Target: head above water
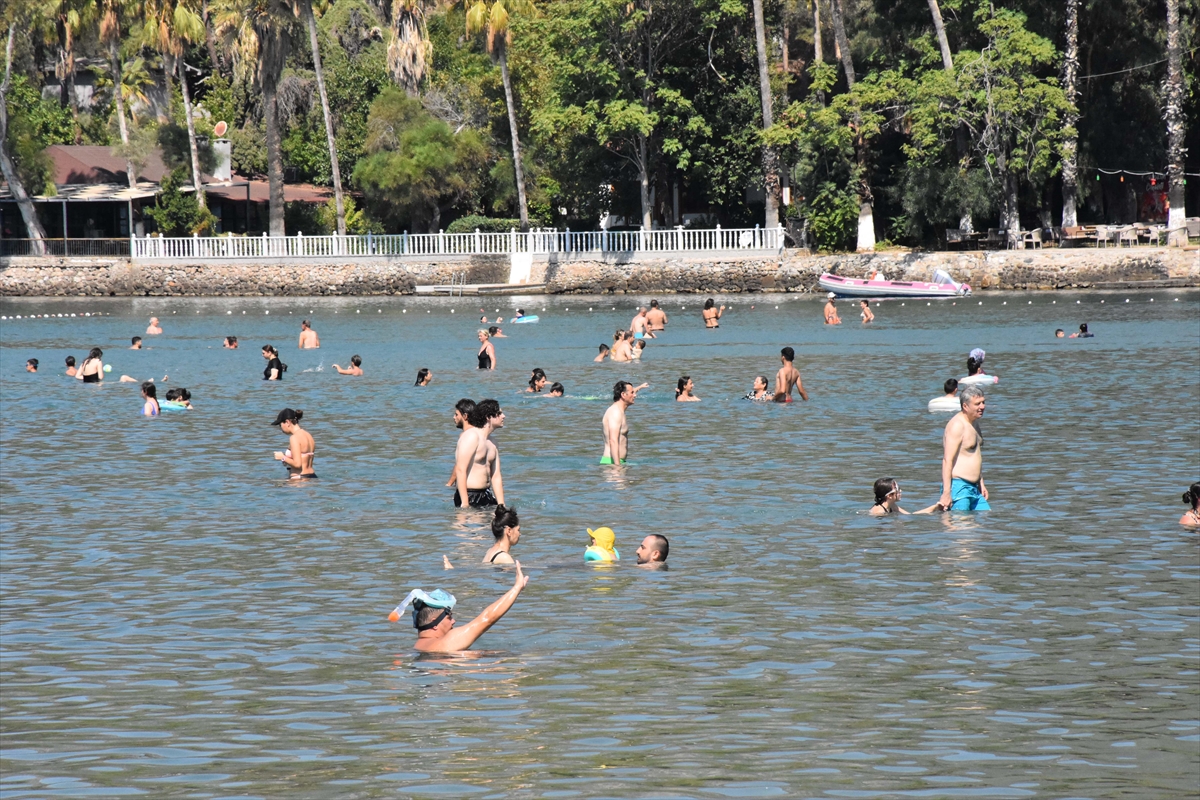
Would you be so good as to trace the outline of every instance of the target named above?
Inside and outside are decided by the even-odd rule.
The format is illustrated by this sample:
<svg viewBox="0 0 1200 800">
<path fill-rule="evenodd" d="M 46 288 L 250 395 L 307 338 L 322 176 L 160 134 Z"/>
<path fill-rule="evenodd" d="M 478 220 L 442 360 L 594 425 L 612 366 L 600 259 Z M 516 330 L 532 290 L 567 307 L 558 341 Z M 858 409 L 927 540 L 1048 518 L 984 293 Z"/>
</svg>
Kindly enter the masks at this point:
<svg viewBox="0 0 1200 800">
<path fill-rule="evenodd" d="M 685 375 L 680 377 L 677 383 L 677 388 L 675 393 L 676 399 L 685 392 L 690 381 L 691 381 L 690 376 Z"/>
<path fill-rule="evenodd" d="M 1065 338 L 1065 333 L 1063 329 L 1060 328 L 1055 330 L 1055 338 Z"/>
<path fill-rule="evenodd" d="M 756 392 L 766 391 L 769 385 L 768 380 L 765 376 L 759 375 L 754 378 L 753 387 Z"/>
<path fill-rule="evenodd" d="M 499 404 L 495 399 L 485 399 L 477 403 L 468 416 L 468 420 L 472 427 L 481 429 L 491 423 L 493 428 L 501 427 L 503 423 L 503 413 Z"/>
<path fill-rule="evenodd" d="M 780 349 L 781 355 L 784 360 L 790 363 L 794 361 L 795 355 L 794 350 L 791 346 Z"/>
<path fill-rule="evenodd" d="M 270 424 L 279 426 L 282 428 L 285 424 L 294 426 L 299 424 L 303 416 L 303 411 L 298 409 L 285 408 L 278 413 L 276 419 Z"/>
<path fill-rule="evenodd" d="M 133 336 L 131 339 L 131 345 L 135 346 L 141 343 L 143 339 L 141 336 Z"/>
<path fill-rule="evenodd" d="M 351 363 L 356 367 L 360 367 L 362 362 L 361 356 L 356 354 L 351 357 Z"/>
<path fill-rule="evenodd" d="M 424 385 L 430 373 L 429 368 L 420 368 L 416 376 L 415 386 L 420 386 Z"/>
<path fill-rule="evenodd" d="M 959 384 L 958 380 L 953 378 L 946 380 L 943 387 L 945 395 L 951 395 L 956 392 Z"/>
<path fill-rule="evenodd" d="M 452 611 L 456 603 L 456 598 L 451 594 L 439 588 L 427 593 L 419 589 L 412 590 L 401 604 L 389 614 L 389 620 L 398 622 L 406 607 L 413 605 L 412 622 L 418 632 L 435 628 L 447 619 L 452 620 Z"/>
<path fill-rule="evenodd" d="M 95 359 L 101 359 L 103 354 L 101 348 L 95 347 L 89 351 L 88 360 Z"/>
<path fill-rule="evenodd" d="M 973 376 L 979 373 L 982 365 L 982 363 L 978 361 L 973 357 L 968 357 L 967 364 L 968 376 Z"/>
<path fill-rule="evenodd" d="M 657 299 L 652 299 L 650 302 L 650 307 L 653 308 L 658 308 L 659 306 Z"/>
<path fill-rule="evenodd" d="M 1079 333 L 1088 333 L 1088 323 L 1082 323 L 1079 327 Z"/>
<path fill-rule="evenodd" d="M 501 504 L 496 507 L 493 519 L 491 523 L 491 529 L 496 540 L 498 540 L 504 537 L 507 529 L 518 529 L 520 524 L 516 510 Z"/>
<path fill-rule="evenodd" d="M 306 329 L 306 330 L 311 328 L 310 322 L 307 320 L 303 320 L 301 324 L 302 324 L 302 329 Z"/>
<path fill-rule="evenodd" d="M 976 405 L 976 399 L 978 399 L 978 405 L 982 407 L 985 396 L 983 389 L 977 384 L 970 384 L 959 392 L 960 406 L 964 411 Z"/>
<path fill-rule="evenodd" d="M 236 336 L 225 336 L 225 343 L 229 346 L 233 347 L 237 345 L 238 340 Z"/>
<path fill-rule="evenodd" d="M 669 554 L 669 540 L 665 536 L 658 534 L 650 534 L 645 537 L 636 551 L 637 563 L 642 564 L 654 562 L 665 562 Z"/>
<path fill-rule="evenodd" d="M 630 382 L 621 380 L 615 383 L 613 389 L 613 402 L 620 401 L 627 393 L 632 391 L 632 385 Z"/>
<path fill-rule="evenodd" d="M 1183 502 L 1190 505 L 1193 510 L 1200 509 L 1200 481 L 1192 484 L 1189 488 L 1182 496 Z"/>
<path fill-rule="evenodd" d="M 141 389 L 143 396 L 152 399 L 157 399 L 156 395 L 157 392 L 155 384 L 151 381 L 142 382 Z"/>
<path fill-rule="evenodd" d="M 74 367 L 76 364 L 76 360 L 74 356 L 67 356 L 65 360 L 66 366 L 70 367 Z"/>
<path fill-rule="evenodd" d="M 604 354 L 610 351 L 609 345 L 603 343 L 599 345 L 599 353 Z"/>
<path fill-rule="evenodd" d="M 553 396 L 562 396 L 565 391 L 563 384 L 559 382 L 554 382 L 550 388 L 549 394 Z"/>
<path fill-rule="evenodd" d="M 873 487 L 874 491 L 876 505 L 883 505 L 893 492 L 898 492 L 898 485 L 894 478 L 887 477 L 876 480 Z"/>
<path fill-rule="evenodd" d="M 40 361 L 35 358 L 27 359 L 27 367 L 31 367 L 35 372 L 38 367 Z"/>
<path fill-rule="evenodd" d="M 708 310 L 713 308 L 715 304 L 714 298 L 707 298 L 703 306 L 704 310 Z"/>
<path fill-rule="evenodd" d="M 500 332 L 500 327 L 492 325 L 487 329 L 489 337 L 494 336 Z"/>
</svg>

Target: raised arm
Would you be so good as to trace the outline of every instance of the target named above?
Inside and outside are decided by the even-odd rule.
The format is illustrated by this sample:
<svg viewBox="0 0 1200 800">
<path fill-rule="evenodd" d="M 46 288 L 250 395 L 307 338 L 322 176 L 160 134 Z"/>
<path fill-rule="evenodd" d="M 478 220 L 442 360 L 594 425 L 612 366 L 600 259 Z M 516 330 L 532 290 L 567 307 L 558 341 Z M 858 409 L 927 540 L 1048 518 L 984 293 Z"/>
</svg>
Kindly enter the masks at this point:
<svg viewBox="0 0 1200 800">
<path fill-rule="evenodd" d="M 457 651 L 469 648 L 482 635 L 509 611 L 517 597 L 528 582 L 528 577 L 523 575 L 519 561 L 515 562 L 516 576 L 513 587 L 491 604 L 477 617 L 465 625 L 452 629 L 442 640 L 438 649 L 444 651 Z"/>
<path fill-rule="evenodd" d="M 952 473 L 961 446 L 962 438 L 961 424 L 957 418 L 949 423 L 944 433 L 944 439 L 942 469 L 942 494 L 937 503 L 948 510 L 952 504 L 951 495 Z"/>
</svg>

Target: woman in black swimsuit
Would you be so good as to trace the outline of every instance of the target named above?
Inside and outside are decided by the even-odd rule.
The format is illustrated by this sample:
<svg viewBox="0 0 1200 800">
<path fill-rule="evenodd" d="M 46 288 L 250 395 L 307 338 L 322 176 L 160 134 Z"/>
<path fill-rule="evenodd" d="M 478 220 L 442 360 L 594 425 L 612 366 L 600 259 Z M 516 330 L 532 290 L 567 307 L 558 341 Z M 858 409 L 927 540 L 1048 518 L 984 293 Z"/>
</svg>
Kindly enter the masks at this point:
<svg viewBox="0 0 1200 800">
<path fill-rule="evenodd" d="M 103 378 L 102 350 L 99 348 L 92 348 L 87 357 L 76 373 L 76 377 L 80 379 L 85 383 L 100 383 Z"/>
<path fill-rule="evenodd" d="M 1184 503 L 1190 504 L 1191 508 L 1180 518 L 1179 523 L 1186 526 L 1193 527 L 1200 527 L 1200 482 L 1196 482 L 1191 485 L 1189 489 L 1182 496 Z"/>
<path fill-rule="evenodd" d="M 279 358 L 278 351 L 270 344 L 262 346 L 262 356 L 269 361 L 263 373 L 263 379 L 270 381 L 277 381 L 282 379 L 282 374 L 287 371 L 287 367 Z"/>
<path fill-rule="evenodd" d="M 496 543 L 485 553 L 483 564 L 511 564 L 515 561 L 510 554 L 510 548 L 520 540 L 520 524 L 516 511 L 503 505 L 498 505 L 495 510 L 495 514 L 491 526 Z"/>
<path fill-rule="evenodd" d="M 477 354 L 478 364 L 478 369 L 485 370 L 494 370 L 496 365 L 496 355 L 494 346 L 490 341 L 490 336 L 487 331 L 482 329 L 478 331 L 478 336 L 481 346 Z"/>
</svg>

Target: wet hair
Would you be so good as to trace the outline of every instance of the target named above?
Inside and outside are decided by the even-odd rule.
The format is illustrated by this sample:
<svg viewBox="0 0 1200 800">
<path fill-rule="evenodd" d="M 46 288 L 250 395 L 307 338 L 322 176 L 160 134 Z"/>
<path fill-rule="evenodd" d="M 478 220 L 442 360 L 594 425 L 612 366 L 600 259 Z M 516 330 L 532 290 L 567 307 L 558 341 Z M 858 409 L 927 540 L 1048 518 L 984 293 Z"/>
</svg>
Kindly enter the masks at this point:
<svg viewBox="0 0 1200 800">
<path fill-rule="evenodd" d="M 534 368 L 532 371 L 531 376 L 528 382 L 529 387 L 534 391 L 538 391 L 537 384 L 540 380 L 546 380 L 546 373 L 540 368 Z"/>
<path fill-rule="evenodd" d="M 599 352 L 604 353 L 609 352 L 611 348 L 607 344 L 603 343 L 599 345 Z"/>
<path fill-rule="evenodd" d="M 39 363 L 38 359 L 34 358 L 27 359 L 27 365 L 32 365 L 35 369 L 38 367 Z"/>
<path fill-rule="evenodd" d="M 178 388 L 173 388 L 167 391 L 165 399 L 169 401 L 179 401 L 181 402 L 190 401 L 191 396 L 189 391 L 185 388 L 180 387 Z"/>
<path fill-rule="evenodd" d="M 418 599 L 413 602 L 414 611 L 413 616 L 414 627 L 420 630 L 432 627 L 441 622 L 439 615 L 453 616 L 451 610 L 426 605 L 423 601 Z M 433 622 L 437 619 L 437 623 Z"/>
<path fill-rule="evenodd" d="M 302 321 L 302 327 L 309 328 L 311 328 L 310 323 L 307 319 Z"/>
<path fill-rule="evenodd" d="M 557 392 L 561 394 L 565 393 L 565 389 L 562 383 L 556 382 L 551 385 L 550 390 L 550 394 Z"/>
<path fill-rule="evenodd" d="M 179 388 L 172 388 L 167 391 L 165 398 L 168 401 L 176 401 L 179 397 Z"/>
<path fill-rule="evenodd" d="M 968 357 L 967 364 L 968 376 L 972 376 L 978 373 L 983 363 L 972 357 Z"/>
<path fill-rule="evenodd" d="M 178 390 L 178 397 L 182 400 L 186 401 L 190 401 L 191 395 L 189 390 L 185 388 L 180 387 Z"/>
<path fill-rule="evenodd" d="M 960 407 L 966 407 L 970 400 L 976 397 L 985 398 L 984 390 L 976 384 L 969 384 L 959 393 Z"/>
<path fill-rule="evenodd" d="M 788 361 L 790 362 L 794 361 L 795 355 L 793 347 L 785 347 L 780 350 L 782 356 Z"/>
<path fill-rule="evenodd" d="M 157 400 L 156 393 L 157 392 L 155 384 L 151 381 L 142 382 L 141 389 L 146 397 Z"/>
<path fill-rule="evenodd" d="M 495 510 L 494 517 L 491 523 L 491 529 L 496 540 L 501 539 L 504 535 L 505 529 L 519 526 L 520 522 L 515 508 L 509 508 L 502 504 L 496 506 Z"/>
<path fill-rule="evenodd" d="M 618 401 L 626 390 L 628 388 L 632 388 L 632 384 L 629 382 L 624 380 L 615 382 L 613 389 L 613 402 Z"/>
<path fill-rule="evenodd" d="M 524 310 L 522 308 L 518 308 L 517 307 L 516 312 L 518 316 L 524 316 L 525 314 Z"/>
<path fill-rule="evenodd" d="M 420 386 L 426 379 L 430 372 L 428 368 L 420 368 L 417 373 L 416 380 L 414 385 Z"/>
<path fill-rule="evenodd" d="M 478 428 L 482 428 L 487 425 L 489 419 L 500 415 L 501 411 L 499 403 L 494 399 L 485 399 L 478 402 L 468 415 L 468 421 L 472 427 Z"/>
<path fill-rule="evenodd" d="M 236 336 L 226 336 L 225 338 L 228 343 L 236 345 L 238 340 Z"/>
<path fill-rule="evenodd" d="M 884 505 L 888 495 L 896 489 L 896 482 L 894 478 L 886 477 L 875 481 L 874 485 L 875 505 Z"/>
<path fill-rule="evenodd" d="M 650 306 L 653 308 L 657 308 L 659 304 L 657 300 L 658 299 L 652 299 L 650 302 Z"/>
<path fill-rule="evenodd" d="M 1191 485 L 1188 490 L 1183 493 L 1182 498 L 1183 502 L 1190 505 L 1194 510 L 1200 508 L 1200 482 L 1196 482 Z"/>
<path fill-rule="evenodd" d="M 74 356 L 67 356 L 65 360 L 66 366 L 71 367 L 75 366 L 76 360 Z"/>
<path fill-rule="evenodd" d="M 1079 327 L 1080 333 L 1087 333 L 1088 331 L 1088 324 L 1086 323 L 1082 323 Z"/>
<path fill-rule="evenodd" d="M 1060 328 L 1055 330 L 1055 333 L 1056 337 L 1061 334 L 1065 333 L 1063 329 Z"/>
<path fill-rule="evenodd" d="M 715 303 L 713 298 L 708 298 L 703 305 L 705 310 L 711 309 L 714 307 Z"/>
<path fill-rule="evenodd" d="M 950 379 L 946 380 L 943 386 L 944 392 L 947 395 L 957 390 L 959 383 L 957 379 Z"/>
<path fill-rule="evenodd" d="M 133 336 L 131 340 L 131 344 L 137 344 L 141 342 L 143 337 L 139 336 Z"/>
<path fill-rule="evenodd" d="M 757 375 L 755 378 L 755 382 L 762 381 L 764 388 L 769 388 L 769 384 L 768 380 L 765 376 L 761 375 Z"/>
<path fill-rule="evenodd" d="M 351 363 L 355 366 L 361 366 L 362 361 L 361 356 L 356 354 L 351 357 Z"/>
<path fill-rule="evenodd" d="M 623 329 L 617 329 L 614 334 L 614 343 L 623 339 L 625 332 Z"/>
<path fill-rule="evenodd" d="M 678 381 L 675 396 L 677 399 L 685 390 L 686 383 L 690 380 L 690 376 L 684 375 Z"/>
<path fill-rule="evenodd" d="M 84 360 L 99 359 L 102 357 L 102 352 L 101 348 L 95 347 L 89 351 L 89 356 Z"/>
<path fill-rule="evenodd" d="M 654 549 L 658 550 L 661 556 L 661 561 L 666 562 L 669 552 L 669 541 L 666 536 L 658 534 L 648 534 L 654 540 Z"/>
<path fill-rule="evenodd" d="M 455 408 L 459 413 L 465 417 L 469 416 L 470 412 L 474 409 L 476 405 L 474 401 L 468 398 L 462 398 L 455 404 Z"/>
<path fill-rule="evenodd" d="M 487 329 L 490 337 L 495 335 L 500 330 L 498 326 L 492 326 Z"/>
</svg>

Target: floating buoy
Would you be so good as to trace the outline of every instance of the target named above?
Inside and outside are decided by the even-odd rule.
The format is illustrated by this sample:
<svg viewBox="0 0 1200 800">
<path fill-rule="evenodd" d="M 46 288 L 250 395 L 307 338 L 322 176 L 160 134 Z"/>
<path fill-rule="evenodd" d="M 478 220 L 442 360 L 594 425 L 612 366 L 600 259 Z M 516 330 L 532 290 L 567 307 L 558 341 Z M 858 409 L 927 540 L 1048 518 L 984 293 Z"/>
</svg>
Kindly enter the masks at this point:
<svg viewBox="0 0 1200 800">
<path fill-rule="evenodd" d="M 1054 300 L 1053 299 L 1052 304 L 1056 304 L 1056 302 L 1058 301 Z"/>
<path fill-rule="evenodd" d="M 777 309 L 780 307 L 777 305 L 776 304 L 775 309 Z"/>
<path fill-rule="evenodd" d="M 404 309 L 403 308 L 402 313 L 407 313 L 407 311 L 408 310 Z"/>
<path fill-rule="evenodd" d="M 227 310 L 227 315 L 231 315 L 232 313 L 232 312 L 230 309 L 228 312 Z"/>
<path fill-rule="evenodd" d="M 903 306 L 907 305 L 903 302 L 900 304 Z"/>
<path fill-rule="evenodd" d="M 1077 304 L 1079 304 L 1082 302 L 1078 300 L 1077 299 Z"/>
<path fill-rule="evenodd" d="M 356 313 L 361 313 L 361 310 L 356 310 Z M 452 308 L 451 313 L 454 313 L 453 309 Z"/>
<path fill-rule="evenodd" d="M 455 313 L 455 311 L 456 310 L 452 309 L 451 308 L 450 313 Z"/>
<path fill-rule="evenodd" d="M 931 302 L 927 302 L 927 306 L 931 306 Z"/>
<path fill-rule="evenodd" d="M 1152 298 L 1151 297 L 1150 302 L 1154 302 L 1154 298 Z"/>
<path fill-rule="evenodd" d="M 1007 305 L 1007 301 L 1003 301 L 1002 304 L 1003 305 Z"/>
<path fill-rule="evenodd" d="M 269 315 L 269 310 L 264 311 L 265 315 Z"/>
<path fill-rule="evenodd" d="M 979 301 L 978 305 L 982 306 L 983 304 L 983 302 L 981 301 Z"/>
<path fill-rule="evenodd" d="M 1127 303 L 1131 302 L 1130 301 L 1127 297 L 1124 302 Z"/>
<path fill-rule="evenodd" d="M 247 311 L 243 310 L 243 315 L 247 313 L 245 312 Z"/>
<path fill-rule="evenodd" d="M 1032 301 L 1030 301 L 1027 303 L 1031 305 L 1032 303 Z"/>
<path fill-rule="evenodd" d="M 1102 304 L 1106 301 L 1102 299 L 1100 302 L 1102 303 L 1100 304 Z"/>
</svg>

